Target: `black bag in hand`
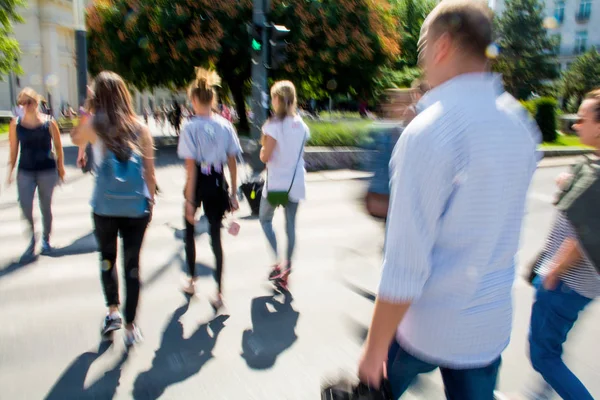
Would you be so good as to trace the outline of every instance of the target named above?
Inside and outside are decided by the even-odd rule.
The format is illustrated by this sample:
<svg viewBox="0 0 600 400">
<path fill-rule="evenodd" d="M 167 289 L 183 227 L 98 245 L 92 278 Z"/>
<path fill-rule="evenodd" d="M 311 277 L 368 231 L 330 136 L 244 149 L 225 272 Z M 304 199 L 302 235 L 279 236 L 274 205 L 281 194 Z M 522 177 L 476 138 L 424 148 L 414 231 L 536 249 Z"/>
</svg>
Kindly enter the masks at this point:
<svg viewBox="0 0 600 400">
<path fill-rule="evenodd" d="M 252 215 L 256 216 L 259 214 L 261 198 L 262 198 L 262 193 L 264 186 L 264 180 L 255 180 L 253 181 L 247 181 L 243 183 L 240 187 L 250 206 L 252 211 Z"/>
<path fill-rule="evenodd" d="M 330 385 L 326 385 L 322 390 L 321 395 L 321 400 L 393 400 L 393 398 L 390 384 L 388 380 L 384 379 L 381 384 L 380 389 L 374 389 L 362 383 L 352 384 L 347 381 L 341 380 L 336 383 Z"/>
</svg>

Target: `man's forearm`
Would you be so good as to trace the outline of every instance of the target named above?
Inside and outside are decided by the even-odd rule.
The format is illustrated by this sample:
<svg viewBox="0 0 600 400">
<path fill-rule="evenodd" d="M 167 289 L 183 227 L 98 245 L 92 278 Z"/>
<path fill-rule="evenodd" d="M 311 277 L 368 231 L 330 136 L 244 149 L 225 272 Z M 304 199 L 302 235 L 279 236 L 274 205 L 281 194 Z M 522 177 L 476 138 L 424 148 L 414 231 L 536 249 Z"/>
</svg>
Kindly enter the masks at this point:
<svg viewBox="0 0 600 400">
<path fill-rule="evenodd" d="M 372 321 L 366 343 L 366 350 L 372 357 L 385 361 L 389 347 L 395 335 L 397 329 L 411 303 L 407 302 L 403 303 L 393 303 L 387 302 L 378 298 L 375 303 Z"/>
</svg>

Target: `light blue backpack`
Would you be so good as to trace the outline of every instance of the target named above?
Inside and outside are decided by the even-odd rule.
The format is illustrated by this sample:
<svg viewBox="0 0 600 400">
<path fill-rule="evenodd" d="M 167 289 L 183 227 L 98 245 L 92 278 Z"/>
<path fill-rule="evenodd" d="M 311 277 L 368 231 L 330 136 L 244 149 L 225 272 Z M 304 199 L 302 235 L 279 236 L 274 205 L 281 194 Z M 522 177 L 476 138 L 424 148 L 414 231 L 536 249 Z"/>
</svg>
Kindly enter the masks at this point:
<svg viewBox="0 0 600 400">
<path fill-rule="evenodd" d="M 149 214 L 148 200 L 145 194 L 146 186 L 143 174 L 143 160 L 139 154 L 132 152 L 126 160 L 122 161 L 117 158 L 114 152 L 106 149 L 105 158 L 96 170 L 96 184 L 92 201 L 93 212 L 98 215 L 105 216 L 139 218 Z"/>
</svg>

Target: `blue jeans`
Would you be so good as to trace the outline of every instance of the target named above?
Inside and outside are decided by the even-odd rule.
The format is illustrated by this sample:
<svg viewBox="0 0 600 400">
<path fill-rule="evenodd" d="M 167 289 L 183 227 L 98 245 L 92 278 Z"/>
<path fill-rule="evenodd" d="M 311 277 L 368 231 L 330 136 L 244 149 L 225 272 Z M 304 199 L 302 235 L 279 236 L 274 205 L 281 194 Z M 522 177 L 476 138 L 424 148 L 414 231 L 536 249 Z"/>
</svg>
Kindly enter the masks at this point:
<svg viewBox="0 0 600 400">
<path fill-rule="evenodd" d="M 534 281 L 534 285 L 537 290 L 535 300 L 532 309 L 529 340 L 530 348 L 530 356 L 533 367 L 558 394 L 564 400 L 593 400 L 592 396 L 585 387 L 563 362 L 562 357 L 562 345 L 566 340 L 567 336 L 577 319 L 579 314 L 592 300 L 580 295 L 562 282 L 553 290 L 547 290 L 543 287 L 541 278 L 537 277 Z"/>
<path fill-rule="evenodd" d="M 445 388 L 446 398 L 450 400 L 493 400 L 497 377 L 501 361 L 500 357 L 486 367 L 467 369 L 453 369 L 442 367 L 440 369 Z M 388 378 L 391 384 L 394 398 L 399 399 L 419 374 L 431 372 L 439 367 L 421 360 L 406 352 L 395 340 L 389 350 L 387 368 Z"/>
<path fill-rule="evenodd" d="M 272 222 L 274 217 L 275 208 L 264 196 L 261 200 L 259 215 L 259 219 L 264 232 L 277 261 L 280 261 L 279 256 L 276 236 L 274 231 Z M 291 263 L 291 261 L 295 246 L 295 222 L 299 203 L 290 201 L 285 207 L 286 225 L 286 231 L 288 240 L 288 244 L 286 256 L 286 260 Z"/>
</svg>

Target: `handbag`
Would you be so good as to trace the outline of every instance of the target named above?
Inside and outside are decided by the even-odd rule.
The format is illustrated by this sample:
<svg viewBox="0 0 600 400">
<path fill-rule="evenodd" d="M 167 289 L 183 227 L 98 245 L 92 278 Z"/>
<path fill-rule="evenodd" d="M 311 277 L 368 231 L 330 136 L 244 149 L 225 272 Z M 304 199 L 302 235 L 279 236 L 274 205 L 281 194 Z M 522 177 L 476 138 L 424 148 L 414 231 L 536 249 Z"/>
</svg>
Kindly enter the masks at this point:
<svg viewBox="0 0 600 400">
<path fill-rule="evenodd" d="M 383 379 L 380 389 L 374 389 L 363 383 L 353 384 L 345 380 L 340 380 L 332 384 L 325 385 L 321 391 L 321 400 L 392 400 L 393 398 L 390 382 L 386 379 Z"/>
<path fill-rule="evenodd" d="M 304 147 L 306 140 L 306 136 L 305 134 L 299 153 L 297 162 L 295 166 L 293 177 L 289 189 L 286 191 L 272 191 L 268 190 L 268 168 L 267 171 L 267 199 L 272 206 L 275 207 L 281 206 L 285 207 L 289 202 L 289 194 L 293 186 L 299 163 L 301 159 L 303 153 Z"/>
</svg>

